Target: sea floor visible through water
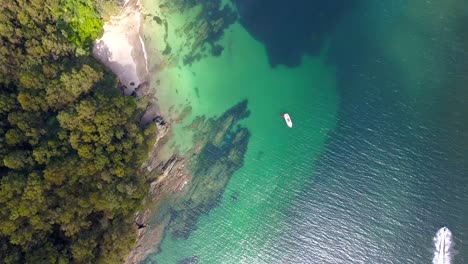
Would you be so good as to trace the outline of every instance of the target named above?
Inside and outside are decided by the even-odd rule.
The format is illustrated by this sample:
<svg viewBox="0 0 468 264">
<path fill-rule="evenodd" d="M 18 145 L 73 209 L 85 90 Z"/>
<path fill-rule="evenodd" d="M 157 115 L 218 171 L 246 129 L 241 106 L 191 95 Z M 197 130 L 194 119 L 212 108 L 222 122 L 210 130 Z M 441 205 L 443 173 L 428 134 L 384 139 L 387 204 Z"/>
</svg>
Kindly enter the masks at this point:
<svg viewBox="0 0 468 264">
<path fill-rule="evenodd" d="M 147 16 L 145 36 L 149 57 L 166 52 L 163 57 L 152 58 L 160 66 L 153 80 L 162 113 L 176 121 L 183 112 L 187 115 L 175 128 L 169 147 L 182 153 L 193 147 L 201 137 L 186 126 L 202 117 L 216 119 L 237 104 L 246 100 L 250 116 L 240 120 L 230 128 L 243 127 L 250 133 L 242 166 L 231 175 L 227 184 L 219 193 L 219 200 L 206 212 L 189 211 L 189 200 L 203 200 L 203 190 L 198 183 L 208 184 L 203 173 L 194 175 L 192 190 L 189 184 L 175 199 L 168 199 L 166 206 L 178 212 L 171 216 L 175 223 L 188 223 L 185 237 L 174 237 L 168 230 L 158 252 L 146 258 L 145 263 L 430 263 L 433 255 L 432 239 L 439 228 L 446 225 L 452 230 L 457 253 L 453 263 L 467 262 L 468 223 L 463 219 L 468 216 L 467 169 L 468 139 L 465 104 L 468 94 L 461 84 L 466 83 L 467 57 L 463 51 L 468 42 L 462 21 L 467 21 L 466 4 L 458 0 L 452 0 L 442 3 L 393 1 L 389 2 L 362 1 L 342 13 L 334 28 L 319 29 L 323 40 L 319 53 L 303 54 L 299 66 L 272 65 L 272 60 L 281 61 L 280 57 L 272 55 L 267 42 L 250 34 L 255 31 L 241 20 L 225 26 L 224 33 L 211 47 L 218 45 L 224 48 L 219 56 L 208 55 L 187 63 L 184 56 L 192 52 L 197 39 L 189 38 L 191 31 L 203 29 L 203 3 L 177 11 L 158 2 L 143 1 Z M 279 114 L 289 112 L 294 123 L 293 128 L 288 128 Z M 229 158 L 202 151 L 217 164 Z M 193 165 L 193 170 L 204 171 L 196 165 L 210 166 L 209 161 Z M 277 31 L 291 30 L 286 24 Z"/>
</svg>

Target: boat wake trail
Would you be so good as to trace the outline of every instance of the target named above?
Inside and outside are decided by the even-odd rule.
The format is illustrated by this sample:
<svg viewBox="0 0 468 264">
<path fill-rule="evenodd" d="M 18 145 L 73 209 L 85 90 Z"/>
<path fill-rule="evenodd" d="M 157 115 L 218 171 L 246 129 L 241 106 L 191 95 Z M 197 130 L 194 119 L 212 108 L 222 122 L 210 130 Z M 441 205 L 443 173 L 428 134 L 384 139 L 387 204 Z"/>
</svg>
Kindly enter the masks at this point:
<svg viewBox="0 0 468 264">
<path fill-rule="evenodd" d="M 453 244 L 452 239 L 452 235 L 449 229 L 445 227 L 441 227 L 443 228 L 439 229 L 436 235 L 433 240 L 435 248 L 434 253 L 433 264 L 450 264 L 451 262 L 452 257 L 453 253 L 452 250 Z"/>
</svg>

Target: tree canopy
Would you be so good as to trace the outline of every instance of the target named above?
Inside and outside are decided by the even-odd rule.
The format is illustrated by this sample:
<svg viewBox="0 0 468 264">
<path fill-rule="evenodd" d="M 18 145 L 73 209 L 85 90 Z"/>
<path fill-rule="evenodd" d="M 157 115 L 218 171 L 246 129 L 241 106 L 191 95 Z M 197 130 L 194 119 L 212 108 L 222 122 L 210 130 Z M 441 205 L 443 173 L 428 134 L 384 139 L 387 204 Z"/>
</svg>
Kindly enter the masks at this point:
<svg viewBox="0 0 468 264">
<path fill-rule="evenodd" d="M 100 3 L 87 0 L 11 0 L 0 4 L 0 263 L 121 263 L 122 254 L 130 248 L 134 237 L 130 230 L 134 214 L 146 192 L 145 180 L 137 171 L 148 154 L 148 144 L 155 133 L 154 125 L 144 129 L 137 124 L 141 113 L 134 98 L 120 96 L 117 91 L 117 82 L 114 76 L 90 56 L 90 44 L 102 31 L 102 20 L 98 12 Z"/>
</svg>

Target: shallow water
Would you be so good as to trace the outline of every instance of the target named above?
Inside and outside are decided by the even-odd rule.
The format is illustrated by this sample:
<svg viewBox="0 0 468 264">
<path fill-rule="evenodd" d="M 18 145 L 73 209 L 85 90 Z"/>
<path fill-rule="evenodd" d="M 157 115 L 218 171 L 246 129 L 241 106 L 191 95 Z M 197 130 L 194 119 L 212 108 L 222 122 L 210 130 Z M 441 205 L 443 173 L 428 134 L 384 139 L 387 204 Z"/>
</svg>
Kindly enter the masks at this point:
<svg viewBox="0 0 468 264">
<path fill-rule="evenodd" d="M 189 105 L 193 108 L 183 124 L 188 124 L 197 116 L 215 117 L 246 98 L 251 115 L 239 123 L 251 133 L 243 166 L 233 174 L 216 207 L 201 217 L 187 239 L 174 239 L 168 232 L 158 253 L 148 257 L 145 263 L 175 263 L 185 259 L 187 263 L 430 263 L 433 256 L 432 239 L 440 226 L 448 226 L 452 232 L 456 251 L 453 263 L 468 262 L 468 221 L 468 191 L 468 133 L 467 112 L 468 92 L 465 85 L 467 77 L 468 19 L 467 4 L 457 0 L 437 3 L 421 1 L 358 1 L 351 7 L 334 9 L 310 0 L 315 9 L 323 8 L 323 12 L 312 12 L 317 15 L 340 11 L 339 16 L 330 16 L 328 28 L 317 27 L 313 33 L 321 38 L 319 52 L 303 43 L 292 43 L 306 39 L 301 27 L 288 28 L 286 24 L 276 30 L 297 30 L 295 37 L 273 47 L 290 48 L 290 52 L 274 53 L 268 34 L 255 35 L 245 20 L 230 26 L 219 42 L 225 48 L 220 56 L 209 56 L 189 66 L 179 61 L 177 66 L 163 71 L 160 76 L 161 88 L 158 92 L 163 110 L 174 115 Z M 176 130 L 173 146 L 183 152 L 192 145 L 191 132 L 180 125 Z M 184 12 L 166 17 L 171 31 L 184 22 Z M 274 18 L 262 17 L 272 13 L 252 8 L 250 13 L 274 25 Z M 290 130 L 278 115 L 287 111 L 295 124 Z M 182 40 L 169 33 L 173 48 Z M 294 62 L 303 54 L 299 65 Z"/>
</svg>

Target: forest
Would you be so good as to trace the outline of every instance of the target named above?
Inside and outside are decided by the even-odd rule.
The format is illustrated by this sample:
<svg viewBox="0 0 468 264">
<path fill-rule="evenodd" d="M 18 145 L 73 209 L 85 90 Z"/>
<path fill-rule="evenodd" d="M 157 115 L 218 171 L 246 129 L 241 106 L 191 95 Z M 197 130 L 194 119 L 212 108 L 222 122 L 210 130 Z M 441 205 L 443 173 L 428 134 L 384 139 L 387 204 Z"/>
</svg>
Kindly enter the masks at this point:
<svg viewBox="0 0 468 264">
<path fill-rule="evenodd" d="M 143 111 L 135 98 L 122 96 L 119 91 L 117 78 L 91 56 L 92 42 L 101 35 L 105 11 L 116 4 L 106 0 L 5 0 L 0 5 L 0 246 L 0 263 L 121 263 L 134 242 L 135 237 L 132 227 L 133 217 L 147 191 L 145 177 L 139 171 L 141 165 L 147 157 L 150 143 L 156 134 L 156 126 L 140 127 L 139 120 Z"/>
</svg>

